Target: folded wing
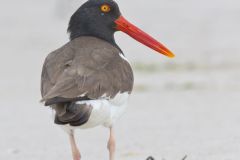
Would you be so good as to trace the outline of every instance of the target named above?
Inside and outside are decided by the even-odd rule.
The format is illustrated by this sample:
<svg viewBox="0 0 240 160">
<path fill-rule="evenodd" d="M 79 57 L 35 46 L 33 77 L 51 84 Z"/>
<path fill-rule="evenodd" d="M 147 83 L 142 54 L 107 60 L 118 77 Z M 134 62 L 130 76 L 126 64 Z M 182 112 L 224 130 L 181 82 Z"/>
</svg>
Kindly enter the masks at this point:
<svg viewBox="0 0 240 160">
<path fill-rule="evenodd" d="M 47 105 L 55 104 L 67 101 L 75 101 L 83 99 L 88 99 L 111 98 L 115 97 L 117 93 L 130 92 L 132 91 L 133 83 L 133 75 L 132 70 L 128 62 L 122 58 L 121 58 L 119 50 L 110 44 L 102 40 L 91 37 L 80 37 L 68 43 L 61 48 L 49 54 L 45 61 L 42 73 L 41 88 L 43 100 Z"/>
</svg>

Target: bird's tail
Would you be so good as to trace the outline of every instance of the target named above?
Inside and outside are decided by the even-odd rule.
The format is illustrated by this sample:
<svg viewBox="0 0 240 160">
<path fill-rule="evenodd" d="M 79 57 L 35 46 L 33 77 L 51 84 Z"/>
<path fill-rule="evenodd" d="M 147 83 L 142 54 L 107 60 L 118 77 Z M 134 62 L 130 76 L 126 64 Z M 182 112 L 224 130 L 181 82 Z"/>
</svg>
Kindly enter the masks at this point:
<svg viewBox="0 0 240 160">
<path fill-rule="evenodd" d="M 62 103 L 56 104 L 52 106 L 51 107 L 56 111 L 55 120 L 54 122 L 59 125 L 64 125 L 68 124 L 72 126 L 80 126 L 84 124 L 88 121 L 93 108 L 92 107 L 92 106 L 85 104 L 79 104 L 76 102 L 71 102 L 69 103 Z"/>
</svg>

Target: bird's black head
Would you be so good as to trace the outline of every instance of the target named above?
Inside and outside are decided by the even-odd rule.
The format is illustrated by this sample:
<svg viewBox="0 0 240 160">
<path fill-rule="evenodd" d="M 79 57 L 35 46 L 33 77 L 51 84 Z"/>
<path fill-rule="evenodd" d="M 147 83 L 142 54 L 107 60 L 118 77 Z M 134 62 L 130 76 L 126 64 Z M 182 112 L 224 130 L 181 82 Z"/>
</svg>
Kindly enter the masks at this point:
<svg viewBox="0 0 240 160">
<path fill-rule="evenodd" d="M 118 6 L 116 2 L 112 0 L 89 0 L 84 4 L 73 14 L 69 23 L 68 31 L 70 34 L 70 39 L 72 40 L 78 37 L 83 36 L 92 36 L 100 38 L 105 40 L 111 43 L 115 44 L 114 37 L 114 33 L 116 30 L 116 25 L 114 22 L 119 18 L 121 14 Z"/>
<path fill-rule="evenodd" d="M 129 22 L 121 15 L 119 8 L 117 4 L 114 0 L 89 0 L 79 8 L 73 15 L 70 20 L 68 30 L 70 34 L 70 39 L 72 40 L 81 36 L 91 36 L 100 38 L 107 41 L 115 46 L 120 49 L 116 44 L 114 38 L 114 33 L 117 31 L 122 31 L 143 44 L 153 49 L 158 52 L 163 54 L 169 57 L 174 57 L 174 54 L 172 52 L 159 42 L 146 33 Z"/>
</svg>

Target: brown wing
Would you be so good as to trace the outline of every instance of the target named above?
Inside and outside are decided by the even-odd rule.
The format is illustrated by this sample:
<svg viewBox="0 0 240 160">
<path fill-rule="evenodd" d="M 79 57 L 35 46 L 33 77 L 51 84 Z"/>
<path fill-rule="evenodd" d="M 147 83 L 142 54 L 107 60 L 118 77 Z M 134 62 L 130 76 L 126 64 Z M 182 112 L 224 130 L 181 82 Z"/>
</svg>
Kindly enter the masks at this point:
<svg viewBox="0 0 240 160">
<path fill-rule="evenodd" d="M 102 40 L 96 38 L 90 37 L 82 37 L 74 40 L 68 43 L 61 48 L 49 54 L 45 61 L 43 68 L 42 75 L 41 88 L 43 100 L 45 102 L 54 98 L 57 99 L 59 97 L 67 99 L 75 99 L 79 97 L 86 97 L 90 99 L 97 99 L 102 96 L 113 98 L 117 93 L 122 92 L 131 92 L 133 85 L 133 75 L 132 70 L 128 62 L 121 58 L 119 54 L 119 50 L 108 43 Z"/>
</svg>

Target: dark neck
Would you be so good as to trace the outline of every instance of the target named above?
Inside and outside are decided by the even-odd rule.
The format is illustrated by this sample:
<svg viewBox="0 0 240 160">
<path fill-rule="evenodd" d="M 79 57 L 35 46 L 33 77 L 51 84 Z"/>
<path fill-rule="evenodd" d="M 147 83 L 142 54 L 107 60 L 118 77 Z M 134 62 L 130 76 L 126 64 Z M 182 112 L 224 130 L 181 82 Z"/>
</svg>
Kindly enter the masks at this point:
<svg viewBox="0 0 240 160">
<path fill-rule="evenodd" d="M 70 24 L 68 30 L 68 31 L 70 34 L 70 39 L 71 41 L 79 37 L 84 36 L 90 36 L 99 38 L 108 42 L 119 49 L 122 53 L 122 51 L 118 45 L 117 45 L 115 41 L 114 34 L 115 31 L 106 29 L 101 31 L 97 29 L 92 29 L 94 30 L 89 31 L 90 27 L 86 27 L 80 24 L 74 26 Z"/>
</svg>

